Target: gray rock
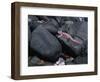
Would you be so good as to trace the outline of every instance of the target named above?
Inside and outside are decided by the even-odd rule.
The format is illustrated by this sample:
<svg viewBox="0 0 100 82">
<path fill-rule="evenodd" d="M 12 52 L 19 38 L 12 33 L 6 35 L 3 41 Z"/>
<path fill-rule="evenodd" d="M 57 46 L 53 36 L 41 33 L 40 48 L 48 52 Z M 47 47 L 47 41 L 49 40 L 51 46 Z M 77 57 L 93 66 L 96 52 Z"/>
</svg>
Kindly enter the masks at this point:
<svg viewBox="0 0 100 82">
<path fill-rule="evenodd" d="M 70 40 L 69 39 L 67 40 L 63 38 L 59 38 L 60 42 L 61 42 L 63 51 L 68 54 L 72 56 L 73 57 L 77 57 L 78 55 L 82 55 L 84 52 L 84 55 L 87 54 L 87 41 L 86 43 L 87 39 L 88 35 L 87 37 L 88 33 L 87 35 L 87 22 L 74 22 L 74 24 L 70 26 L 69 30 L 65 31 L 66 32 L 70 34 L 74 39 L 79 41 L 82 43 L 80 44 L 76 44 Z M 65 27 L 64 29 L 66 30 Z"/>
<path fill-rule="evenodd" d="M 40 59 L 36 56 L 31 56 L 33 57 L 29 57 L 28 64 L 28 66 L 43 66 L 47 65 L 45 66 L 49 65 L 53 65 L 54 64 L 46 61 L 44 61 Z"/>
<path fill-rule="evenodd" d="M 53 34 L 57 34 L 58 30 L 57 27 L 52 24 L 46 23 L 44 24 L 42 24 L 37 27 L 42 28 L 44 28 L 49 31 L 49 32 Z"/>
<path fill-rule="evenodd" d="M 28 15 L 28 22 L 37 21 L 38 19 L 36 16 L 32 15 Z"/>
<path fill-rule="evenodd" d="M 39 20 L 37 20 L 35 21 L 29 22 L 28 24 L 28 28 L 30 28 L 31 32 L 38 26 L 42 24 Z"/>
<path fill-rule="evenodd" d="M 32 33 L 32 37 L 30 45 L 31 48 L 39 54 L 37 56 L 42 59 L 48 61 L 52 62 L 56 62 L 57 61 L 59 57 L 61 52 L 62 52 L 62 48 L 60 43 L 55 36 L 54 36 L 48 31 L 44 28 L 37 27 Z"/>
<path fill-rule="evenodd" d="M 75 58 L 74 61 L 75 64 L 87 64 L 88 62 L 87 56 L 79 56 Z"/>
<path fill-rule="evenodd" d="M 28 42 L 30 42 L 31 38 L 31 32 L 29 27 L 28 29 Z"/>
<path fill-rule="evenodd" d="M 28 23 L 28 27 L 30 28 L 31 32 L 36 28 L 40 26 L 40 27 L 45 28 L 50 32 L 54 34 L 56 34 L 58 30 L 58 25 L 57 21 L 53 18 L 44 16 L 38 16 L 39 19 L 42 19 L 40 20 L 37 19 L 36 21 L 35 19 L 29 22 Z"/>
</svg>

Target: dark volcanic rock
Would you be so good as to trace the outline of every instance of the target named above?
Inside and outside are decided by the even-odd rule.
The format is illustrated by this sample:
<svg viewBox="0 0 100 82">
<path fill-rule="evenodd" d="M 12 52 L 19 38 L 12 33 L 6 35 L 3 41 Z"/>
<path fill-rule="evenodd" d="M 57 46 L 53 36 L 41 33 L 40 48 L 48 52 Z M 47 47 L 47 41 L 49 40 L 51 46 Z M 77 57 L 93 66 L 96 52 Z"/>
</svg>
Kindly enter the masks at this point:
<svg viewBox="0 0 100 82">
<path fill-rule="evenodd" d="M 73 57 L 76 57 L 77 56 L 73 49 L 74 48 L 72 48 L 66 44 L 67 42 L 60 38 L 59 39 L 61 40 L 59 40 L 62 46 L 62 52 L 69 55 Z"/>
<path fill-rule="evenodd" d="M 42 59 L 48 61 L 52 62 L 56 62 L 58 59 L 62 50 L 61 44 L 59 42 L 55 36 L 54 36 L 48 31 L 44 28 L 37 27 L 32 33 L 32 37 L 30 45 L 32 49 L 38 53 L 37 56 Z"/>
<path fill-rule="evenodd" d="M 75 64 L 87 64 L 88 62 L 87 56 L 79 56 L 75 58 L 74 61 Z"/>
<path fill-rule="evenodd" d="M 43 65 L 47 65 L 46 62 L 55 63 L 57 60 L 58 62 L 59 57 L 61 57 L 65 59 L 65 63 L 66 65 L 71 64 L 83 64 L 87 63 L 88 51 L 88 22 L 88 18 L 82 17 L 72 17 L 54 16 L 41 16 L 35 15 L 37 16 L 29 15 L 28 18 L 28 29 L 29 27 L 28 34 L 28 52 L 29 56 L 33 57 L 30 62 L 31 62 L 32 65 L 37 65 L 37 62 L 35 62 L 39 59 L 40 61 L 41 59 L 45 61 L 45 64 Z M 80 44 L 77 44 L 71 40 L 67 38 L 66 40 L 64 37 L 57 37 L 58 35 L 58 31 L 61 31 L 67 33 L 75 40 L 76 40 L 80 42 Z M 68 56 L 74 58 L 74 60 L 67 61 L 70 60 L 65 58 Z M 66 55 L 61 55 L 61 54 L 65 54 Z"/>
<path fill-rule="evenodd" d="M 30 42 L 31 38 L 31 32 L 29 27 L 28 29 L 28 42 Z"/>
<path fill-rule="evenodd" d="M 73 57 L 77 57 L 79 55 L 83 55 L 81 54 L 87 55 L 87 23 L 85 22 L 74 22 L 74 24 L 72 25 L 70 25 L 69 29 L 66 31 L 64 31 L 71 35 L 74 39 L 79 41 L 82 43 L 80 44 L 76 44 L 70 40 L 68 38 L 68 40 L 63 38 L 59 38 L 60 41 L 62 45 L 62 48 L 63 52 L 68 54 Z M 67 28 L 66 26 L 64 29 L 67 30 L 65 28 Z"/>
<path fill-rule="evenodd" d="M 37 27 L 43 23 L 39 21 L 39 20 L 37 21 L 33 21 L 28 23 L 28 27 L 30 28 L 31 32 Z"/>
<path fill-rule="evenodd" d="M 42 24 L 37 27 L 42 28 L 44 28 L 49 31 L 49 32 L 53 34 L 57 34 L 58 30 L 58 28 L 52 24 L 46 23 L 44 24 Z"/>
<path fill-rule="evenodd" d="M 44 66 L 47 65 L 45 66 L 49 65 L 53 65 L 53 63 L 47 62 L 45 60 L 45 62 L 37 57 L 38 56 L 31 56 L 33 57 L 30 56 L 28 60 L 30 60 L 28 62 L 30 63 L 27 65 L 32 66 Z"/>
<path fill-rule="evenodd" d="M 35 28 L 40 26 L 40 27 L 46 28 L 49 32 L 52 32 L 52 33 L 57 33 L 59 26 L 56 20 L 54 18 L 51 17 L 46 17 L 46 16 L 40 16 L 41 17 L 37 16 L 37 20 L 36 17 L 32 17 L 28 23 L 28 25 L 31 31 L 31 33 Z M 34 18 L 32 19 L 32 18 Z M 33 19 L 35 19 L 33 20 Z"/>
</svg>

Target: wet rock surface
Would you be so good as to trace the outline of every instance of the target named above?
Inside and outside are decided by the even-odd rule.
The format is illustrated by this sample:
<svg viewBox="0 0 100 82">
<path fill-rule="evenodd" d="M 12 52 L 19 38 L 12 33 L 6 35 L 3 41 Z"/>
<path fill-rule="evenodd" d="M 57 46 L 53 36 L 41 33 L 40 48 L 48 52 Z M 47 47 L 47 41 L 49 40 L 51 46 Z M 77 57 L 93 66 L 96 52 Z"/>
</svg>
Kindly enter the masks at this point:
<svg viewBox="0 0 100 82">
<path fill-rule="evenodd" d="M 28 18 L 28 66 L 39 66 L 56 65 L 65 65 L 82 64 L 87 64 L 88 58 L 88 52 L 87 54 L 88 48 L 88 40 L 87 36 L 88 28 L 88 18 L 84 17 L 70 17 L 52 16 L 39 16 L 29 15 Z M 58 37 L 58 31 L 63 31 L 61 32 L 67 33 L 74 39 L 80 42 L 80 44 L 77 44 L 71 40 L 72 39 L 62 37 Z"/>
</svg>

